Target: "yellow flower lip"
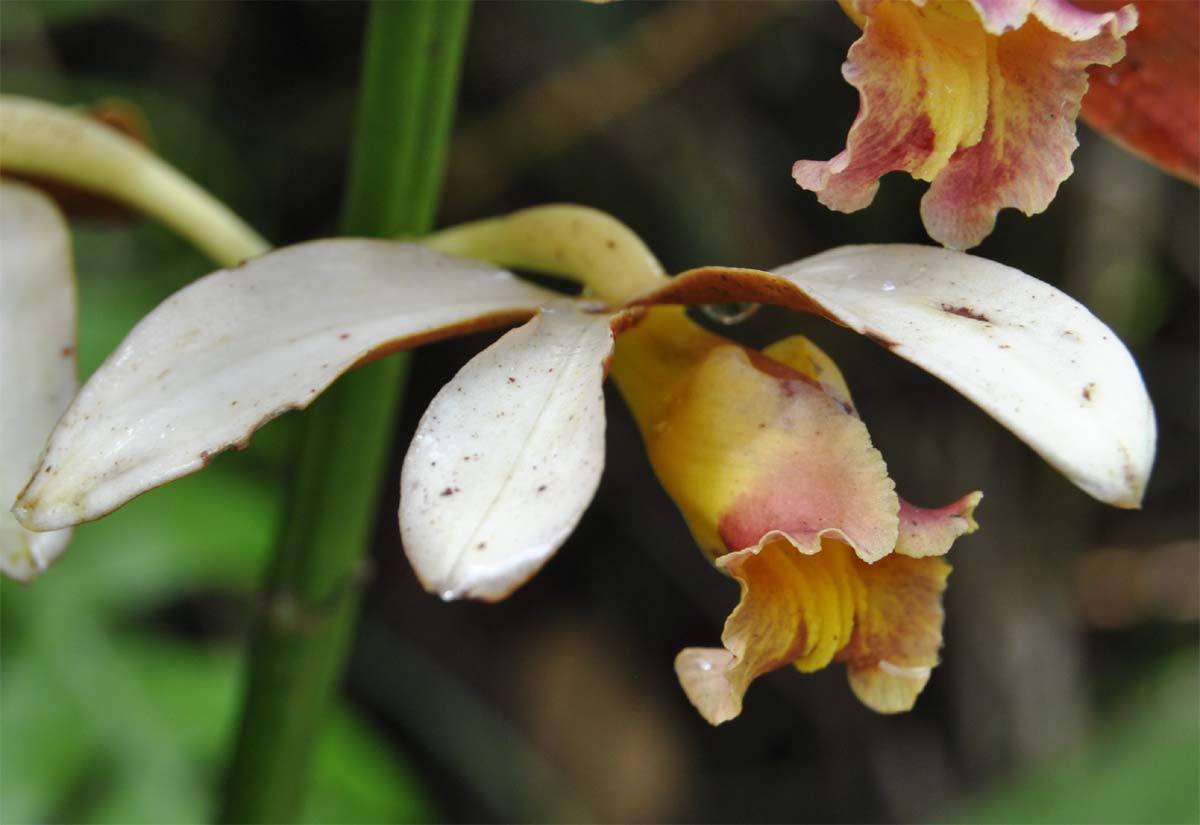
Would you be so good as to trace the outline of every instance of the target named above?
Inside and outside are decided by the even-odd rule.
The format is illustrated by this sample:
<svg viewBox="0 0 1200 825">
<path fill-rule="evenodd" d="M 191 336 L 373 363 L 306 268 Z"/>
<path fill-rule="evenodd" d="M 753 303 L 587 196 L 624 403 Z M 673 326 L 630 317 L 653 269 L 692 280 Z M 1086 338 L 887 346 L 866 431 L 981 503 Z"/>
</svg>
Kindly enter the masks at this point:
<svg viewBox="0 0 1200 825">
<path fill-rule="evenodd" d="M 878 451 L 873 448 L 837 365 L 808 340 L 796 335 L 757 353 L 698 328 L 679 308 L 655 307 L 618 339 L 613 375 L 637 421 L 655 473 L 718 568 L 741 582 L 741 599 L 725 625 L 722 650 L 687 648 L 676 660 L 676 672 L 692 703 L 714 725 L 740 714 L 743 695 L 756 676 L 790 663 L 806 673 L 844 660 L 855 694 L 877 712 L 908 710 L 929 677 L 942 641 L 940 597 L 949 568 L 940 559 L 956 538 L 977 528 L 972 514 L 981 497 L 977 492 L 933 511 L 899 500 Z M 704 283 L 728 286 L 717 277 Z"/>
</svg>

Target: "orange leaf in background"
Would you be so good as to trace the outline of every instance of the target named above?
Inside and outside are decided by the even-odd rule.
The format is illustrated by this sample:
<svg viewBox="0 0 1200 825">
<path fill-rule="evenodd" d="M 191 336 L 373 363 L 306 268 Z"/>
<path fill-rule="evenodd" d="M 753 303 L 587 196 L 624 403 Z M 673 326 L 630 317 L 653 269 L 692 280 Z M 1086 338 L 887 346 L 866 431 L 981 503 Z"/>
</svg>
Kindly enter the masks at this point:
<svg viewBox="0 0 1200 825">
<path fill-rule="evenodd" d="M 1126 57 L 1113 67 L 1093 66 L 1090 71 L 1090 88 L 1082 103 L 1082 116 L 1091 126 L 1128 149 L 1173 174 L 1194 183 L 1200 183 L 1200 2 L 1181 0 L 1177 2 L 1138 2 L 1139 24 L 1126 38 Z M 1118 2 L 1091 2 L 1081 4 L 1101 11 L 1120 6 Z"/>
</svg>

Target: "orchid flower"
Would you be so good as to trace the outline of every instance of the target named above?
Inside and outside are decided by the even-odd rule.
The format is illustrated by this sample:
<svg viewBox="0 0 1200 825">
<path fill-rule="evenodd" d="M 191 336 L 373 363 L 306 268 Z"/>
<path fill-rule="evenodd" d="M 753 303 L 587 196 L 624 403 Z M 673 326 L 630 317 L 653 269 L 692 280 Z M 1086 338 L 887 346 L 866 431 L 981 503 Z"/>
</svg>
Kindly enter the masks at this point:
<svg viewBox="0 0 1200 825">
<path fill-rule="evenodd" d="M 36 466 L 46 435 L 76 391 L 76 299 L 70 237 L 66 222 L 53 201 L 31 186 L 5 180 L 0 185 L 0 260 L 3 276 L 3 299 L 0 311 L 0 386 L 4 387 L 0 413 L 0 496 L 11 502 Z M 5 95 L 0 98 L 0 169 L 22 174 L 27 180 L 66 183 L 155 215 L 193 241 L 219 263 L 232 263 L 265 250 L 268 245 L 225 207 L 134 140 L 82 114 L 47 103 Z M 35 533 L 21 527 L 7 510 L 0 515 L 0 571 L 22 581 L 32 580 L 68 547 L 71 529 Z"/>
<path fill-rule="evenodd" d="M 677 305 L 747 299 L 817 313 L 867 336 L 941 378 L 985 409 L 1091 495 L 1120 507 L 1138 506 L 1154 455 L 1154 416 L 1137 368 L 1117 338 L 1081 305 L 1046 284 L 1009 267 L 953 251 L 919 246 L 846 246 L 770 271 L 708 267 L 670 278 L 637 235 L 608 215 L 577 206 L 548 206 L 450 229 L 417 243 L 336 238 L 283 248 L 202 278 L 168 299 L 138 324 L 81 391 L 51 435 L 41 463 L 15 505 L 19 520 L 33 530 L 58 529 L 102 516 L 146 490 L 200 469 L 220 450 L 245 446 L 255 429 L 286 410 L 304 408 L 343 372 L 389 353 L 464 332 L 523 322 L 473 358 L 429 404 L 402 466 L 399 520 L 405 551 L 424 587 L 446 598 L 502 599 L 535 573 L 568 537 L 596 492 L 604 460 L 603 380 L 610 366 L 642 429 L 653 465 L 706 553 L 742 584 L 742 599 L 725 626 L 725 650 L 684 650 L 676 666 L 692 702 L 714 724 L 737 714 L 743 692 L 755 675 L 790 662 L 807 671 L 837 659 L 848 663 L 855 692 L 871 707 L 888 712 L 910 707 L 935 664 L 941 640 L 940 596 L 948 570 L 941 558 L 956 536 L 973 530 L 977 492 L 936 510 L 900 501 L 833 362 L 804 339 L 790 339 L 759 354 L 697 328 Z M 563 275 L 583 282 L 584 294 L 572 298 L 522 280 L 498 265 Z"/>
<path fill-rule="evenodd" d="M 1111 66 L 1125 55 L 1123 37 L 1135 27 L 1138 14 L 1132 5 L 1105 12 L 1088 11 L 1063 0 L 842 0 L 842 6 L 864 32 L 850 49 L 842 74 L 860 92 L 860 109 L 843 151 L 828 162 L 796 161 L 792 175 L 800 186 L 816 193 L 824 206 L 849 213 L 869 206 L 885 173 L 899 169 L 931 184 L 920 205 L 923 222 L 930 237 L 949 248 L 966 249 L 977 245 L 992 232 L 998 210 L 1013 206 L 1029 216 L 1043 211 L 1072 170 L 1070 157 L 1076 147 L 1075 123 L 1087 85 L 1088 66 Z"/>
<path fill-rule="evenodd" d="M 1126 57 L 1111 68 L 1092 66 L 1089 89 L 1082 103 L 1082 117 L 1092 127 L 1161 168 L 1194 184 L 1200 183 L 1200 4 L 1193 2 L 1152 2 L 1138 3 L 1138 25 L 1126 38 Z M 1114 8 L 1120 4 L 1107 0 L 1106 4 Z"/>
</svg>

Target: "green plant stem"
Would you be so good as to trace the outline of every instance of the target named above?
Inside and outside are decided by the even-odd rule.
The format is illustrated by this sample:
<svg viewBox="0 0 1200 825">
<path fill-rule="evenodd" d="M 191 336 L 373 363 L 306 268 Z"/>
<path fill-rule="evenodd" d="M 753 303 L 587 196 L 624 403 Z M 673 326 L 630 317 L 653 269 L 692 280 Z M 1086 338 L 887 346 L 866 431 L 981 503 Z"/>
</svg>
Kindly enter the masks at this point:
<svg viewBox="0 0 1200 825">
<path fill-rule="evenodd" d="M 391 357 L 345 377 L 308 411 L 282 534 L 263 589 L 263 601 L 250 644 L 246 694 L 220 818 L 227 822 L 283 822 L 295 820 L 302 805 L 312 748 L 348 655 L 357 610 L 359 582 L 370 543 L 407 361 Z M 466 2 L 381 2 L 371 7 L 350 180 L 342 224 L 344 234 L 363 236 L 417 235 L 429 231 L 435 214 L 454 108 L 469 7 Z"/>
</svg>

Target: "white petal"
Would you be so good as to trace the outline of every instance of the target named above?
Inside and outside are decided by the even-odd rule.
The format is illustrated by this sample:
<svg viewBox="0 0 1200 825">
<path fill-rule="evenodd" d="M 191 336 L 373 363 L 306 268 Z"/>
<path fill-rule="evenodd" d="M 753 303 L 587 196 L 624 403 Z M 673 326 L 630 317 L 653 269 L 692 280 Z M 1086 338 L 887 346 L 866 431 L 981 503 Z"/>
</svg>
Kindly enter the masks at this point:
<svg viewBox="0 0 1200 825">
<path fill-rule="evenodd" d="M 754 270 L 711 267 L 684 272 L 666 286 L 637 299 L 633 304 L 704 303 L 751 300 L 817 313 L 862 334 L 945 381 L 1018 436 L 1080 488 L 1101 501 L 1121 507 L 1138 507 L 1155 457 L 1156 428 L 1153 409 L 1135 361 L 1115 334 L 1078 302 L 1053 287 L 1011 267 L 959 252 L 934 247 L 897 244 L 841 247 L 776 269 L 772 274 Z"/>
<path fill-rule="evenodd" d="M 70 529 L 39 533 L 27 531 L 7 508 L 33 473 L 50 430 L 69 403 L 77 387 L 75 347 L 76 339 L 76 301 L 69 233 L 61 215 L 50 200 L 33 189 L 5 181 L 0 184 L 0 388 L 0 486 L 0 571 L 25 582 L 37 576 L 68 546 Z"/>
<path fill-rule="evenodd" d="M 589 315 L 570 307 L 542 312 L 524 326 L 510 332 L 469 362 L 437 396 L 426 412 L 404 462 L 401 481 L 400 526 L 406 553 L 424 587 L 448 600 L 464 596 L 487 600 L 501 599 L 531 576 L 568 537 L 590 502 L 600 479 L 604 456 L 604 406 L 602 390 L 605 363 L 611 353 L 613 339 L 607 315 Z"/>
<path fill-rule="evenodd" d="M 441 337 L 527 318 L 539 305 L 562 298 L 487 265 L 449 257 L 418 245 L 383 241 L 344 239 L 312 242 L 272 252 L 234 269 L 218 271 L 177 292 L 142 320 L 88 382 L 53 434 L 43 468 L 18 501 L 17 516 L 29 526 L 47 530 L 97 518 L 145 491 L 203 467 L 216 452 L 245 444 L 256 428 L 287 410 L 306 407 L 341 373 L 374 357 Z"/>
<path fill-rule="evenodd" d="M 1137 365 L 1119 338 L 1084 306 L 1053 287 L 1019 270 L 982 258 L 933 247 L 896 245 L 843 247 L 774 270 L 800 287 L 836 320 L 873 339 L 948 383 L 999 421 L 1079 487 L 1097 499 L 1121 507 L 1139 507 L 1153 462 L 1157 435 L 1153 409 Z"/>
<path fill-rule="evenodd" d="M 64 107 L 27 98 L 0 95 L 0 168 L 56 180 L 102 193 L 152 214 L 192 241 L 220 264 L 231 265 L 267 250 L 267 243 L 225 206 L 139 143 L 93 120 Z"/>
</svg>

